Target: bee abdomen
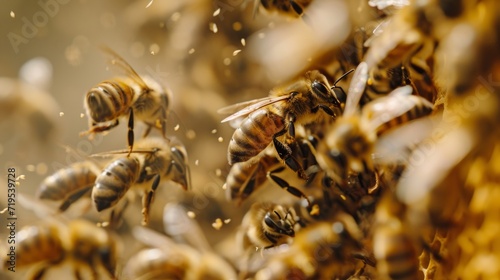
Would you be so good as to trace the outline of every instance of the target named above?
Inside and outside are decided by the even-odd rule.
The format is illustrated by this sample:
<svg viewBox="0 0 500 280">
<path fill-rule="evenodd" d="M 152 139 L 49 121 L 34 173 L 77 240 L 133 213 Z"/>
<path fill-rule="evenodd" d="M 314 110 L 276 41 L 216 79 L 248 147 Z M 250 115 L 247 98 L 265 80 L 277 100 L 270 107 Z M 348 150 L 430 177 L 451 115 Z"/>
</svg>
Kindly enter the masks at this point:
<svg viewBox="0 0 500 280">
<path fill-rule="evenodd" d="M 408 280 L 419 279 L 419 270 L 418 255 L 412 241 L 404 234 L 398 234 L 395 233 L 384 236 L 384 242 L 386 245 L 385 253 L 381 260 L 379 259 L 378 265 L 380 270 L 385 272 L 390 279 L 397 280 Z"/>
<path fill-rule="evenodd" d="M 17 244 L 16 264 L 20 267 L 37 263 L 41 261 L 54 261 L 62 259 L 64 250 L 60 237 L 60 232 L 54 226 L 30 226 L 22 229 L 17 233 Z"/>
<path fill-rule="evenodd" d="M 377 131 L 377 135 L 383 134 L 384 132 L 400 125 L 411 121 L 431 114 L 433 110 L 433 105 L 423 97 L 413 95 L 408 97 L 402 106 L 406 106 L 411 107 L 407 112 L 399 116 L 392 119 L 388 122 L 382 125 Z"/>
<path fill-rule="evenodd" d="M 125 82 L 117 80 L 109 80 L 101 83 L 89 90 L 85 98 L 86 105 L 90 112 L 89 113 L 90 117 L 96 122 L 103 122 L 112 120 L 126 112 L 132 102 L 134 95 L 134 90 L 128 85 Z"/>
<path fill-rule="evenodd" d="M 137 179 L 139 177 L 140 169 L 139 161 L 135 158 L 121 158 L 109 164 L 97 178 L 92 193 L 92 199 L 98 211 L 101 211 L 115 205 L 124 195 L 130 187 Z"/>
<path fill-rule="evenodd" d="M 40 199 L 45 199 L 57 201 L 65 198 L 72 193 L 84 187 L 94 184 L 97 176 L 91 169 L 91 168 L 84 163 L 77 163 L 69 167 L 60 170 L 48 177 L 43 181 L 37 194 Z"/>
<path fill-rule="evenodd" d="M 250 115 L 234 133 L 228 148 L 228 161 L 230 165 L 239 162 L 244 162 L 257 155 L 270 144 L 275 134 L 283 130 L 285 126 L 283 118 L 262 108 Z"/>
</svg>

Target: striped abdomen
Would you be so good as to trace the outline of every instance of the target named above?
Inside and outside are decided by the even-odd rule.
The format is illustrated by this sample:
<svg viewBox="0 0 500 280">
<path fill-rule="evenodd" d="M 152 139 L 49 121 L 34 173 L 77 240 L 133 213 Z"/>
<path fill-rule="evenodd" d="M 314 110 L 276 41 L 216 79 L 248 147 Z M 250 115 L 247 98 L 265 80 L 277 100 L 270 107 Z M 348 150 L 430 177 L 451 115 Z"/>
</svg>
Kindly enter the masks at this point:
<svg viewBox="0 0 500 280">
<path fill-rule="evenodd" d="M 93 169 L 92 163 L 88 162 L 79 162 L 72 165 L 67 168 L 61 169 L 44 180 L 41 185 L 38 192 L 38 197 L 41 199 L 45 199 L 57 201 L 65 198 L 76 191 L 94 184 L 97 176 Z"/>
<path fill-rule="evenodd" d="M 125 194 L 133 183 L 135 183 L 139 176 L 140 170 L 140 165 L 138 159 L 131 157 L 125 157 L 116 160 L 109 164 L 97 178 L 92 192 L 92 199 L 98 211 L 101 211 L 115 205 Z"/>
<path fill-rule="evenodd" d="M 396 280 L 415 280 L 419 279 L 419 266 L 418 253 L 413 242 L 408 235 L 403 232 L 403 229 L 380 228 L 375 231 L 374 240 L 374 254 L 377 261 L 377 269 L 381 274 L 389 279 Z"/>
<path fill-rule="evenodd" d="M 412 95 L 404 98 L 400 99 L 401 103 L 400 106 L 403 106 L 409 108 L 405 113 L 401 115 L 391 119 L 387 122 L 381 125 L 377 130 L 377 135 L 379 136 L 385 132 L 400 125 L 411 121 L 431 114 L 433 109 L 433 105 L 428 101 L 424 98 L 419 96 Z"/>
<path fill-rule="evenodd" d="M 226 187 L 229 193 L 229 200 L 239 199 L 242 200 L 246 199 L 252 192 L 263 184 L 267 178 L 267 168 L 280 162 L 275 157 L 264 155 L 258 163 L 250 164 L 252 163 L 243 162 L 237 163 L 233 165 L 226 179 Z"/>
<path fill-rule="evenodd" d="M 118 79 L 114 79 L 112 80 L 108 80 L 100 83 L 91 89 L 89 91 L 86 95 L 85 102 L 85 107 L 87 111 L 87 114 L 94 122 L 99 123 L 113 120 L 127 113 L 133 101 L 135 93 L 134 89 L 124 80 Z"/>
<path fill-rule="evenodd" d="M 61 260 L 64 256 L 64 250 L 61 238 L 61 231 L 57 226 L 50 224 L 43 224 L 45 225 L 23 227 L 17 234 L 16 239 L 16 264 L 19 268 L 40 262 L 40 261 L 55 262 Z M 6 260 L 5 257 L 10 258 L 6 255 L 2 257 Z"/>
<path fill-rule="evenodd" d="M 275 134 L 283 130 L 285 127 L 284 119 L 282 117 L 271 112 L 266 109 L 261 109 L 256 111 L 246 118 L 238 129 L 234 133 L 228 147 L 228 161 L 230 165 L 239 162 L 244 162 L 259 154 L 263 150 L 270 144 Z"/>
</svg>

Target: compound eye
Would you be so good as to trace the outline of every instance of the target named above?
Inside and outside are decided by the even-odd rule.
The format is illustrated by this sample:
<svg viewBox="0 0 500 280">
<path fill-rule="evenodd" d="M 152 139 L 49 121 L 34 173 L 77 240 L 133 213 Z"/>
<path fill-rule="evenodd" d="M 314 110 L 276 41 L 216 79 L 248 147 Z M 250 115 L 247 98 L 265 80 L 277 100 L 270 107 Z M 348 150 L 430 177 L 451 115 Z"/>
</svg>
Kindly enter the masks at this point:
<svg viewBox="0 0 500 280">
<path fill-rule="evenodd" d="M 328 102 L 333 104 L 336 106 L 340 107 L 340 103 L 337 98 L 329 89 L 325 84 L 316 80 L 312 83 L 312 89 L 315 94 L 320 98 L 327 101 Z"/>
<path fill-rule="evenodd" d="M 340 103 L 341 103 L 345 104 L 346 102 L 347 97 L 345 93 L 342 89 L 343 88 L 337 87 L 332 88 L 333 92 L 334 90 L 335 95 Z"/>
</svg>

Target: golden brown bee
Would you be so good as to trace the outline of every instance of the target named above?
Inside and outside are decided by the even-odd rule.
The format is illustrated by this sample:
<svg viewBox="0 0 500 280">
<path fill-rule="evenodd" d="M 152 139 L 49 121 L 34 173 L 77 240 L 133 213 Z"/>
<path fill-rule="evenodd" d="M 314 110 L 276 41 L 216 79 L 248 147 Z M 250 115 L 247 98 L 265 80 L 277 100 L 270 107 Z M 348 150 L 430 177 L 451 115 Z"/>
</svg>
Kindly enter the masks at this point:
<svg viewBox="0 0 500 280">
<path fill-rule="evenodd" d="M 254 12 L 258 10 L 260 4 L 266 11 L 272 12 L 278 12 L 282 14 L 297 17 L 303 16 L 304 10 L 313 0 L 255 0 Z"/>
<path fill-rule="evenodd" d="M 237 163 L 232 166 L 226 180 L 225 186 L 228 200 L 237 200 L 239 204 L 265 183 L 267 178 L 293 195 L 307 200 L 306 195 L 297 188 L 291 185 L 285 180 L 278 176 L 279 173 L 285 170 L 286 166 L 279 161 L 275 155 L 265 153 L 256 163 L 250 161 Z M 294 159 L 293 162 L 295 164 L 293 169 L 303 169 L 308 178 L 308 183 L 313 180 L 318 169 L 315 157 L 312 151 L 317 143 L 317 139 L 313 136 L 306 138 L 302 136 L 287 140 L 287 145 L 290 149 L 290 153 L 289 157 Z"/>
<path fill-rule="evenodd" d="M 161 180 L 165 181 L 170 180 L 179 184 L 186 190 L 190 187 L 190 174 L 186 152 L 181 143 L 169 142 L 161 138 L 144 138 L 137 142 L 137 150 L 129 157 L 121 157 L 110 163 L 96 179 L 91 196 L 98 212 L 109 208 L 117 204 L 132 186 L 135 188 L 144 188 L 143 201 L 142 199 L 143 211 L 143 219 L 142 224 L 145 225 L 149 222 L 149 210 L 154 197 L 155 192 Z M 122 153 L 125 151 L 118 151 L 117 153 Z"/>
<path fill-rule="evenodd" d="M 95 163 L 91 161 L 83 161 L 70 165 L 69 167 L 61 169 L 44 179 L 39 188 L 37 196 L 41 199 L 56 201 L 63 201 L 59 208 L 60 211 L 65 211 L 75 201 L 84 196 L 90 195 L 90 191 L 93 186 L 98 175 L 101 171 Z"/>
<path fill-rule="evenodd" d="M 357 105 L 361 95 L 364 91 L 368 74 L 368 69 L 366 63 L 361 63 L 358 67 L 351 83 L 343 116 L 337 120 L 327 132 L 323 141 L 319 144 L 317 157 L 320 165 L 333 179 L 340 183 L 346 179 L 350 171 L 360 173 L 374 170 L 372 157 L 377 139 L 384 132 L 402 124 L 432 113 L 433 105 L 423 98 L 411 94 L 411 86 L 406 86 L 395 90 L 387 96 L 376 99 L 363 107 L 360 114 L 356 114 Z"/>
<path fill-rule="evenodd" d="M 81 133 L 81 135 L 98 133 L 109 130 L 118 125 L 120 117 L 128 116 L 128 141 L 129 151 L 132 151 L 134 140 L 134 118 L 143 122 L 148 126 L 143 137 L 148 135 L 152 127 L 159 129 L 165 138 L 166 123 L 169 107 L 171 97 L 171 93 L 151 78 L 139 76 L 131 66 L 122 58 L 112 50 L 108 48 L 103 48 L 103 51 L 112 57 L 111 63 L 117 66 L 126 73 L 127 77 L 117 77 L 100 83 L 88 91 L 84 100 L 84 105 L 88 118 L 89 126 L 89 130 Z"/>
<path fill-rule="evenodd" d="M 299 124 L 303 125 L 313 123 L 322 117 L 320 110 L 324 112 L 331 117 L 335 117 L 340 107 L 340 103 L 336 96 L 334 91 L 328 82 L 325 76 L 318 71 L 314 70 L 308 72 L 303 76 L 284 85 L 274 88 L 267 97 L 237 104 L 220 109 L 219 113 L 228 113 L 239 110 L 234 114 L 226 118 L 221 122 L 226 122 L 250 114 L 234 133 L 228 148 L 228 161 L 230 165 L 251 160 L 257 160 L 262 151 L 272 142 L 280 158 L 303 178 L 308 177 L 294 158 L 290 156 L 291 152 L 289 147 L 277 138 L 288 133 L 289 137 L 295 138 L 295 125 Z"/>
<path fill-rule="evenodd" d="M 295 231 L 300 228 L 299 219 L 293 207 L 288 207 L 277 204 L 263 202 L 265 203 L 254 203 L 250 209 L 244 217 L 242 223 L 242 232 L 244 232 L 244 239 L 243 243 L 245 248 L 261 248 L 265 249 L 284 244 L 288 244 L 295 235 Z"/>
<path fill-rule="evenodd" d="M 75 279 L 82 279 L 82 268 L 88 270 L 94 279 L 98 279 L 98 275 L 106 275 L 110 278 L 114 279 L 118 252 L 118 244 L 116 240 L 116 236 L 112 236 L 107 230 L 98 227 L 90 222 L 83 220 L 73 220 L 65 224 L 53 221 L 46 221 L 38 225 L 28 226 L 22 228 L 16 235 L 16 267 L 21 269 L 26 267 L 33 266 L 31 273 L 33 279 L 41 279 L 45 276 L 50 275 L 44 278 L 53 278 L 48 270 L 67 262 L 73 267 L 73 271 Z M 8 265 L 9 257 L 3 256 L 1 261 Z"/>
<path fill-rule="evenodd" d="M 377 206 L 375 214 L 375 221 L 373 235 L 373 251 L 377 264 L 378 276 L 382 279 L 419 279 L 423 276 L 419 270 L 419 262 L 418 258 L 422 250 L 419 242 L 411 228 L 405 223 L 404 217 L 406 210 L 403 204 L 396 200 L 392 194 L 387 193 L 381 200 Z"/>
<path fill-rule="evenodd" d="M 211 248 L 199 226 L 194 220 L 188 217 L 183 207 L 177 204 L 174 203 L 165 205 L 164 214 L 164 226 L 171 238 L 143 227 L 136 227 L 132 232 L 135 238 L 155 249 L 145 249 L 136 254 L 130 259 L 125 267 L 124 275 L 129 279 L 139 279 L 143 280 L 156 279 L 237 279 L 234 269 L 221 257 L 212 251 Z"/>
<path fill-rule="evenodd" d="M 363 253 L 363 247 L 361 243 L 362 235 L 352 217 L 343 213 L 339 213 L 336 217 L 334 222 L 318 222 L 307 227 L 298 232 L 292 245 L 285 251 L 272 256 L 268 263 L 260 270 L 256 274 L 255 279 L 329 279 L 346 278 L 356 272 L 358 267 L 363 265 L 357 264 L 360 260 L 371 265 L 375 265 L 373 261 Z"/>
</svg>

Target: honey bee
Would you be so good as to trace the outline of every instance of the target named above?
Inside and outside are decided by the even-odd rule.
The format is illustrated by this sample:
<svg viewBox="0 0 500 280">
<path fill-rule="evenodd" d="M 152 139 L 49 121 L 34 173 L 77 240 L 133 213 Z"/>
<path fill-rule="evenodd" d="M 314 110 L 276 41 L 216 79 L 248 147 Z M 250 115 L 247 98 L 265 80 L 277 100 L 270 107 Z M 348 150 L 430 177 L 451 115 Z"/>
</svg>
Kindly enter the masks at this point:
<svg viewBox="0 0 500 280">
<path fill-rule="evenodd" d="M 154 197 L 155 192 L 161 180 L 165 181 L 170 180 L 179 184 L 185 190 L 189 189 L 190 183 L 190 174 L 186 151 L 181 143 L 174 143 L 177 141 L 168 142 L 164 139 L 155 137 L 142 139 L 137 143 L 137 150 L 129 157 L 121 157 L 113 161 L 104 168 L 103 172 L 98 175 L 91 193 L 92 200 L 98 212 L 112 207 L 118 203 L 132 186 L 137 189 L 143 188 L 144 192 L 142 202 L 143 226 L 149 223 L 149 210 Z M 114 153 L 122 153 L 126 151 L 118 151 Z"/>
<path fill-rule="evenodd" d="M 59 211 L 65 211 L 76 201 L 82 197 L 89 196 L 92 188 L 98 175 L 101 171 L 93 161 L 89 160 L 75 163 L 66 168 L 61 169 L 44 179 L 38 190 L 37 198 L 42 199 L 56 201 L 63 201 L 59 207 Z"/>
<path fill-rule="evenodd" d="M 224 186 L 226 189 L 226 196 L 228 200 L 237 200 L 238 204 L 240 204 L 252 194 L 256 190 L 266 182 L 267 178 L 267 172 L 279 164 L 279 161 L 273 155 L 265 155 L 260 158 L 258 162 L 253 164 L 248 162 L 241 162 L 233 164 L 226 179 Z"/>
<path fill-rule="evenodd" d="M 239 204 L 265 183 L 268 178 L 279 186 L 295 196 L 308 200 L 307 196 L 297 188 L 291 185 L 277 174 L 285 170 L 285 166 L 274 155 L 268 154 L 264 154 L 256 163 L 248 162 L 241 162 L 233 164 L 227 177 L 225 185 L 228 200 L 237 200 Z M 298 164 L 293 169 L 303 168 L 308 177 L 307 184 L 312 181 L 317 171 L 317 164 L 312 150 L 317 141 L 313 135 L 307 138 L 303 137 L 298 137 L 289 140 L 287 144 L 290 148 L 290 157 L 294 158 L 293 162 Z"/>
<path fill-rule="evenodd" d="M 351 216 L 343 213 L 338 213 L 334 222 L 319 222 L 305 228 L 298 232 L 292 245 L 286 250 L 273 256 L 265 266 L 256 273 L 255 278 L 260 280 L 267 279 L 329 279 L 346 278 L 353 274 L 357 271 L 358 262 L 361 261 L 370 265 L 374 265 L 374 261 L 363 252 L 362 238 L 362 234 L 357 227 L 356 223 Z"/>
<path fill-rule="evenodd" d="M 198 224 L 188 217 L 183 207 L 177 204 L 166 204 L 164 211 L 164 227 L 175 241 L 165 235 L 160 234 L 147 228 L 140 227 L 134 228 L 133 233 L 134 237 L 143 243 L 153 248 L 145 249 L 136 254 L 130 259 L 125 267 L 124 275 L 129 277 L 129 279 L 139 279 L 143 280 L 154 279 L 237 279 L 234 269 L 222 258 L 217 254 L 213 252 Z"/>
<path fill-rule="evenodd" d="M 317 70 L 309 71 L 303 76 L 284 85 L 274 88 L 267 97 L 237 104 L 220 109 L 218 113 L 230 113 L 236 110 L 240 110 L 221 121 L 226 122 L 250 114 L 234 133 L 228 147 L 228 161 L 230 165 L 252 159 L 257 160 L 260 153 L 272 142 L 280 158 L 292 169 L 299 165 L 294 158 L 290 156 L 291 152 L 287 145 L 279 141 L 277 137 L 284 136 L 287 132 L 290 137 L 295 138 L 295 126 L 299 124 L 303 125 L 317 121 L 321 116 L 319 110 L 323 111 L 329 116 L 335 118 L 340 108 L 340 103 L 326 77 Z M 298 168 L 297 172 L 302 179 L 307 177 L 302 168 Z"/>
<path fill-rule="evenodd" d="M 388 193 L 381 199 L 376 208 L 374 229 L 373 234 L 373 251 L 377 264 L 378 276 L 384 279 L 419 279 L 423 276 L 419 270 L 419 262 L 418 258 L 423 249 L 419 244 L 418 240 L 406 224 L 404 219 L 406 210 L 404 205 L 395 200 L 395 196 Z"/>
<path fill-rule="evenodd" d="M 243 219 L 241 228 L 244 234 L 242 243 L 244 247 L 249 248 L 249 247 L 266 249 L 284 244 L 289 244 L 295 235 L 295 231 L 300 229 L 300 219 L 297 215 L 294 208 L 272 203 L 267 203 L 254 203 Z"/>
<path fill-rule="evenodd" d="M 266 10 L 270 12 L 278 12 L 282 14 L 287 15 L 294 17 L 300 17 L 304 15 L 304 10 L 313 0 L 255 0 L 254 7 L 254 14 L 258 9 L 260 5 Z"/>
<path fill-rule="evenodd" d="M 17 234 L 17 241 L 16 264 L 19 268 L 37 264 L 41 265 L 33 273 L 33 279 L 42 279 L 48 270 L 67 261 L 73 265 L 75 279 L 82 279 L 81 272 L 82 267 L 88 269 L 95 280 L 103 268 L 107 276 L 114 279 L 116 266 L 117 250 L 117 245 L 114 236 L 104 229 L 100 228 L 88 221 L 82 220 L 74 220 L 65 226 L 53 224 L 44 224 L 24 227 Z M 3 260 L 4 263 L 8 260 Z"/>
<path fill-rule="evenodd" d="M 335 181 L 343 183 L 351 170 L 357 173 L 366 173 L 366 171 L 374 171 L 372 156 L 377 138 L 388 130 L 392 129 L 403 123 L 428 115 L 432 112 L 433 105 L 422 97 L 411 95 L 411 87 L 407 86 L 396 89 L 387 96 L 372 101 L 363 107 L 360 114 L 356 114 L 356 107 L 365 88 L 368 72 L 367 64 L 363 62 L 358 67 L 354 75 L 348 94 L 345 108 L 342 117 L 338 119 L 327 132 L 323 141 L 319 144 L 317 157 L 320 165 Z"/>
<path fill-rule="evenodd" d="M 82 268 L 90 271 L 92 279 L 97 279 L 99 275 L 107 275 L 110 279 L 115 279 L 116 262 L 121 248 L 117 237 L 108 231 L 88 221 L 79 219 L 68 221 L 61 216 L 46 218 L 50 211 L 41 204 L 23 195 L 19 195 L 19 203 L 35 211 L 36 215 L 44 219 L 39 224 L 24 227 L 16 234 L 16 265 L 19 269 L 32 266 L 30 273 L 33 279 L 51 278 L 55 277 L 47 271 L 68 262 L 72 267 L 75 279 L 82 279 Z M 3 255 L 1 262 L 5 265 L 10 260 Z"/>
<path fill-rule="evenodd" d="M 111 49 L 104 47 L 102 50 L 112 58 L 111 64 L 117 66 L 126 73 L 127 77 L 117 77 L 102 82 L 89 90 L 86 95 L 84 101 L 84 105 L 88 119 L 89 129 L 80 134 L 83 135 L 98 133 L 106 131 L 111 129 L 119 124 L 119 118 L 128 115 L 128 135 L 127 137 L 130 155 L 134 142 L 134 119 L 140 120 L 146 124 L 147 128 L 144 133 L 143 138 L 148 135 L 153 127 L 159 130 L 165 139 L 166 127 L 166 123 L 171 97 L 171 93 L 163 88 L 160 84 L 149 77 L 141 77 L 137 73 L 127 62 Z"/>
</svg>

